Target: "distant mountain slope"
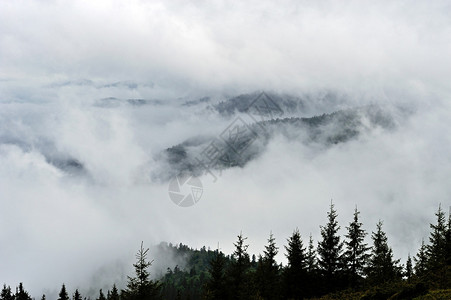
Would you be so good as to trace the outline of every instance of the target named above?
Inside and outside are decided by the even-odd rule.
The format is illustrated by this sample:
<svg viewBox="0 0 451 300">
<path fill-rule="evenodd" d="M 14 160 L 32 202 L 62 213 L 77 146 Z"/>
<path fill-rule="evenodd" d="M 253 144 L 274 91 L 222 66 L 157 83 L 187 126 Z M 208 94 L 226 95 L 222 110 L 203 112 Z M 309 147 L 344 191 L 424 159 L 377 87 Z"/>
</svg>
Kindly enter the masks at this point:
<svg viewBox="0 0 451 300">
<path fill-rule="evenodd" d="M 320 113 L 330 113 L 342 109 L 344 105 L 343 104 L 349 101 L 349 96 L 335 92 L 326 90 L 325 91 L 313 93 L 305 93 L 297 95 L 276 93 L 267 91 L 244 94 L 229 98 L 218 103 L 210 105 L 210 108 L 218 112 L 224 116 L 230 116 L 239 113 L 245 113 L 252 105 L 252 103 L 262 96 L 279 107 L 285 116 L 299 116 L 314 115 Z"/>
<path fill-rule="evenodd" d="M 356 138 L 363 133 L 378 127 L 388 130 L 395 127 L 395 122 L 389 113 L 376 106 L 368 106 L 362 108 L 338 111 L 330 114 L 325 114 L 308 118 L 293 117 L 272 119 L 267 121 L 261 121 L 248 125 L 239 118 L 234 119 L 228 128 L 217 136 L 198 136 L 188 139 L 181 143 L 167 149 L 158 155 L 157 160 L 165 161 L 164 174 L 154 174 L 165 180 L 179 174 L 201 175 L 207 170 L 219 170 L 234 167 L 241 167 L 264 152 L 269 141 L 276 135 L 281 135 L 291 140 L 295 140 L 308 145 L 315 144 L 325 147 L 329 147 L 339 143 L 343 143 Z"/>
</svg>

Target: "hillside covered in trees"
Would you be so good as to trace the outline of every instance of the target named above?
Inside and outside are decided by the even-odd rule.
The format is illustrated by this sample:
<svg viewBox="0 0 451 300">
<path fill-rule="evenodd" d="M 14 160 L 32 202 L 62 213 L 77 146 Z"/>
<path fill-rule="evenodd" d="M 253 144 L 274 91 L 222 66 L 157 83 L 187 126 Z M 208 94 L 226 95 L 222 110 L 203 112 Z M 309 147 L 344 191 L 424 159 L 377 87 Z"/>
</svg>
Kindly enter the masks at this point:
<svg viewBox="0 0 451 300">
<path fill-rule="evenodd" d="M 451 216 L 446 216 L 440 205 L 436 214 L 436 222 L 430 225 L 431 230 L 428 242 L 423 241 L 416 255 L 406 257 L 406 264 L 401 264 L 399 259 L 394 257 L 393 252 L 383 228 L 383 222 L 379 221 L 370 234 L 365 231 L 359 217 L 360 212 L 355 208 L 353 219 L 347 224 L 345 237 L 338 234 L 340 227 L 337 221 L 338 214 L 332 202 L 327 215 L 327 223 L 321 227 L 321 238 L 316 244 L 310 236 L 306 241 L 296 228 L 283 246 L 278 246 L 274 237 L 271 233 L 263 253 L 257 256 L 248 253 L 247 239 L 241 232 L 237 237 L 234 252 L 230 255 L 203 247 L 199 250 L 195 250 L 185 245 L 164 245 L 187 259 L 187 264 L 183 267 L 168 268 L 166 274 L 157 280 L 152 280 L 149 272 L 153 261 L 149 249 L 145 249 L 142 243 L 136 255 L 135 274 L 129 277 L 125 289 L 118 289 L 114 282 L 108 291 L 100 290 L 95 300 L 194 299 L 451 299 Z M 23 300 L 40 299 L 31 296 L 20 282 L 15 291 L 5 283 L 1 291 L 0 300 Z M 63 283 L 57 300 L 86 300 L 91 299 L 82 296 L 77 289 L 70 293 Z M 283 251 L 288 261 L 286 265 L 279 264 L 275 259 L 279 251 Z M 372 244 L 364 243 L 367 235 L 371 237 Z M 41 300 L 46 300 L 46 296 L 42 295 Z"/>
</svg>

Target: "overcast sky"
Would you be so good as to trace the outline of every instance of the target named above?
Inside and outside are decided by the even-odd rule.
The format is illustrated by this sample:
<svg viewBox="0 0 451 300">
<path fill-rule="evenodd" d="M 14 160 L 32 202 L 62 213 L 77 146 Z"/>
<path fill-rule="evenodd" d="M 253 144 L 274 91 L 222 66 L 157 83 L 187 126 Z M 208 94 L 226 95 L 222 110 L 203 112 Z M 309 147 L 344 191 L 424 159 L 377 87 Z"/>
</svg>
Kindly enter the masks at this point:
<svg viewBox="0 0 451 300">
<path fill-rule="evenodd" d="M 334 199 L 342 229 L 350 222 L 354 207 L 358 204 L 365 227 L 370 233 L 381 218 L 395 254 L 404 261 L 408 253 L 414 254 L 427 234 L 439 202 L 447 210 L 450 204 L 451 150 L 451 85 L 451 5 L 449 1 L 259 1 L 220 1 L 0 1 L 0 282 L 15 286 L 21 281 L 36 298 L 44 291 L 52 294 L 64 281 L 70 290 L 122 283 L 142 239 L 148 245 L 162 241 L 217 248 L 230 253 L 237 235 L 241 230 L 249 239 L 251 253 L 260 254 L 271 230 L 281 250 L 278 260 L 283 261 L 283 244 L 297 226 L 306 241 L 310 232 L 317 240 L 320 225 L 324 225 L 330 200 Z M 202 134 L 219 134 L 231 121 L 206 110 L 179 106 L 186 100 L 210 95 L 214 101 L 257 90 L 266 90 L 295 95 L 333 91 L 347 96 L 344 103 L 331 104 L 330 110 L 373 103 L 395 111 L 396 130 L 375 129 L 356 140 L 321 151 L 277 136 L 262 156 L 245 167 L 225 171 L 215 184 L 208 175 L 202 178 L 204 193 L 200 202 L 189 208 L 180 208 L 169 200 L 167 183 L 151 181 L 150 173 L 159 166 L 154 157 L 161 151 L 190 137 Z M 106 97 L 161 100 L 160 105 L 103 107 L 96 104 Z M 74 158 L 84 165 L 85 174 L 71 175 L 49 163 L 49 157 Z"/>
</svg>

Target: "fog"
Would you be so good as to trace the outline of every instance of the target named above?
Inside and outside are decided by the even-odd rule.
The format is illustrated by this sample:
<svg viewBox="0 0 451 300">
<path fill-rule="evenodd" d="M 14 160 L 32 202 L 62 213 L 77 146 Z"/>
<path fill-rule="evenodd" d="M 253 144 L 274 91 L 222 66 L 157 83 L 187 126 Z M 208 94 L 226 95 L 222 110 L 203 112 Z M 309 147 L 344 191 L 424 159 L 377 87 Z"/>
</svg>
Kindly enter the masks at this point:
<svg viewBox="0 0 451 300">
<path fill-rule="evenodd" d="M 310 232 L 317 242 L 331 199 L 337 208 L 342 232 L 351 220 L 354 207 L 358 206 L 366 230 L 370 233 L 381 218 L 396 257 L 405 262 L 408 253 L 415 255 L 423 237 L 427 242 L 429 225 L 440 202 L 447 211 L 449 205 L 451 166 L 450 112 L 451 42 L 451 6 L 447 0 L 430 3 L 394 1 L 315 1 L 249 1 L 241 4 L 224 1 L 97 1 L 93 4 L 87 1 L 2 1 L 0 7 L 0 282 L 14 286 L 21 282 L 36 298 L 41 293 L 54 294 L 65 282 L 69 290 L 110 287 L 115 281 L 121 288 L 132 271 L 134 255 L 142 240 L 147 247 L 165 241 L 199 248 L 205 246 L 231 253 L 236 236 L 242 231 L 248 239 L 250 253 L 261 253 L 271 230 L 280 249 L 278 260 L 284 262 L 285 239 L 298 227 L 306 243 Z M 150 175 L 164 166 L 157 158 L 159 153 L 189 138 L 202 135 L 217 136 L 233 121 L 234 116 L 224 117 L 212 108 L 214 104 L 239 94 L 263 91 L 307 97 L 310 110 L 296 113 L 304 117 L 372 104 L 389 111 L 396 126 L 390 130 L 371 126 L 356 139 L 328 147 L 310 145 L 278 135 L 271 139 L 262 154 L 243 167 L 224 170 L 215 182 L 209 174 L 202 176 L 203 194 L 197 205 L 186 208 L 175 205 L 168 196 L 168 182 L 157 180 Z M 338 94 L 341 100 L 334 103 L 322 103 L 319 96 L 327 92 Z M 182 104 L 210 96 L 210 102 L 188 106 Z M 146 104 L 136 106 L 129 99 L 144 99 Z M 175 262 L 169 257 L 166 265 L 172 266 Z"/>
</svg>

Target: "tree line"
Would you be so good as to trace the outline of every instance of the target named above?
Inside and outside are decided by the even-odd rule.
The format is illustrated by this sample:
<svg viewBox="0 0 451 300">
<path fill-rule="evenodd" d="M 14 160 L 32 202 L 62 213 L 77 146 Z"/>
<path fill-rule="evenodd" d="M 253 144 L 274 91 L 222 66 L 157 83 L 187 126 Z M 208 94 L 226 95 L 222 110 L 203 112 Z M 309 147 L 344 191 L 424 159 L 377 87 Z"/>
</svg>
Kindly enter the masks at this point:
<svg viewBox="0 0 451 300">
<path fill-rule="evenodd" d="M 153 261 L 148 259 L 148 248 L 144 249 L 142 244 L 136 255 L 135 276 L 129 276 L 126 287 L 120 290 L 114 285 L 105 294 L 101 289 L 96 300 L 197 299 L 310 299 L 316 298 L 335 299 L 412 299 L 432 291 L 445 294 L 444 299 L 451 298 L 451 216 L 447 218 L 440 205 L 435 215 L 437 221 L 430 225 L 430 235 L 427 244 L 423 240 L 415 256 L 408 255 L 405 265 L 395 258 L 380 220 L 376 225 L 375 230 L 371 232 L 371 246 L 364 242 L 368 234 L 364 229 L 359 210 L 355 208 L 352 220 L 345 228 L 347 232 L 343 237 L 339 235 L 340 227 L 337 220 L 338 214 L 332 202 L 327 215 L 327 223 L 320 227 L 321 235 L 320 240 L 315 244 L 311 235 L 306 244 L 296 228 L 283 246 L 287 260 L 287 265 L 278 264 L 275 258 L 280 250 L 271 232 L 262 254 L 257 257 L 248 253 L 247 237 L 240 233 L 234 245 L 235 251 L 229 256 L 218 250 L 214 251 L 204 249 L 194 250 L 181 244 L 176 248 L 178 252 L 190 254 L 188 268 L 182 269 L 177 266 L 172 270 L 168 268 L 167 273 L 158 280 L 151 280 L 149 269 Z M 0 300 L 32 300 L 21 282 L 14 293 L 5 283 L 0 295 Z M 70 297 L 63 283 L 57 300 L 85 300 L 77 289 Z M 47 300 L 44 294 L 40 300 Z"/>
</svg>

